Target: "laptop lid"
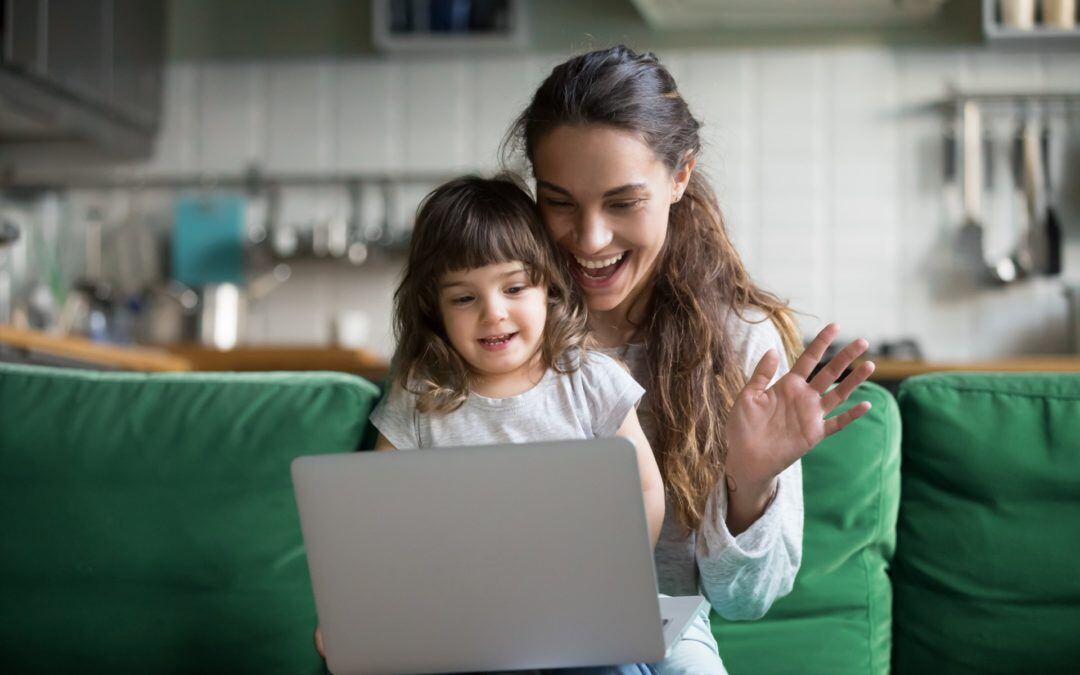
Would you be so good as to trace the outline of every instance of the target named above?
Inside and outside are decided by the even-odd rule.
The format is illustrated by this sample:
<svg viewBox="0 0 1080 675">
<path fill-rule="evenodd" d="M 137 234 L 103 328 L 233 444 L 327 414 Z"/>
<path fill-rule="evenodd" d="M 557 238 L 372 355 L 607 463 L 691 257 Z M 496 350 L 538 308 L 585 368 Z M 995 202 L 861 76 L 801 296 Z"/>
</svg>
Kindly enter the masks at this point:
<svg viewBox="0 0 1080 675">
<path fill-rule="evenodd" d="M 665 653 L 653 566 L 634 448 L 625 438 L 511 445 L 311 456 L 295 459 L 292 470 L 311 576 L 329 667 L 335 673 L 413 673 L 599 665 L 659 661 Z"/>
</svg>

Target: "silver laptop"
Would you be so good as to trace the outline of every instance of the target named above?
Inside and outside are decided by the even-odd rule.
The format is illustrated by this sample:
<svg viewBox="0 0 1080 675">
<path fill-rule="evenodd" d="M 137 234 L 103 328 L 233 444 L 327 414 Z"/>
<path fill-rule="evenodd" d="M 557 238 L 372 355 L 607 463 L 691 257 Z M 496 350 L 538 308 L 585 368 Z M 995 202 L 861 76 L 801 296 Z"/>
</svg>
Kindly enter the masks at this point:
<svg viewBox="0 0 1080 675">
<path fill-rule="evenodd" d="M 333 673 L 420 673 L 509 670 L 658 662 L 682 635 L 705 600 L 699 596 L 659 599 L 633 444 L 623 438 L 511 445 L 308 456 L 293 461 L 292 474 L 328 666 Z"/>
</svg>

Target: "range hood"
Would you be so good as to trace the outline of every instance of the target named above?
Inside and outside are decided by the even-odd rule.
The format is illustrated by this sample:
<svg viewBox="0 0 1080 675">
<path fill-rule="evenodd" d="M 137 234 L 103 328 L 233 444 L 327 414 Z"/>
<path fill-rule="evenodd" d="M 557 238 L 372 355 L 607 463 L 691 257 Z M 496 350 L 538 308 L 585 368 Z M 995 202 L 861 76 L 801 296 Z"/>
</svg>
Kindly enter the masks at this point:
<svg viewBox="0 0 1080 675">
<path fill-rule="evenodd" d="M 164 0 L 0 0 L 0 21 L 0 158 L 15 159 L 25 156 L 59 155 L 130 159 L 148 157 L 152 151 L 161 113 L 161 78 L 164 47 Z"/>
<path fill-rule="evenodd" d="M 936 15 L 946 0 L 633 0 L 634 4 L 650 26 L 657 29 L 684 29 L 718 27 L 768 29 L 773 28 L 848 27 L 874 26 L 925 21 Z"/>
</svg>

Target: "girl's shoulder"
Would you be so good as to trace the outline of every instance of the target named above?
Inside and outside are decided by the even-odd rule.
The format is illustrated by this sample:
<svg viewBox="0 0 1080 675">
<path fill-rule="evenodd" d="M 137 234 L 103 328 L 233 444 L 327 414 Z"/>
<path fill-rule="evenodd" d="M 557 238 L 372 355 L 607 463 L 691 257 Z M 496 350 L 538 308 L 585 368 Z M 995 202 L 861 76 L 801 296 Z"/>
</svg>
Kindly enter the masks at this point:
<svg viewBox="0 0 1080 675">
<path fill-rule="evenodd" d="M 637 383 L 627 366 L 620 360 L 610 355 L 595 349 L 583 349 L 574 357 L 577 368 L 568 373 L 568 377 L 580 381 L 582 387 L 586 392 L 611 393 L 637 388 Z"/>
</svg>

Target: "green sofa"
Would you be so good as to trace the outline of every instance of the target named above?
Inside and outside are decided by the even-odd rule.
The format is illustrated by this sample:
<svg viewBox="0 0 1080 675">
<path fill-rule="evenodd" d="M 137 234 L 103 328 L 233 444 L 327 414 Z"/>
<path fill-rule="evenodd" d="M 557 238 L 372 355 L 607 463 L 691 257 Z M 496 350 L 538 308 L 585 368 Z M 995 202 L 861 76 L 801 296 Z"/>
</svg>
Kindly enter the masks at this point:
<svg viewBox="0 0 1080 675">
<path fill-rule="evenodd" d="M 370 445 L 369 414 L 379 390 L 360 378 L 330 373 L 144 375 L 0 365 L 0 670 L 21 673 L 317 673 L 323 669 L 310 644 L 315 615 L 288 470 L 290 460 L 300 454 L 353 451 Z M 757 622 L 728 622 L 714 616 L 714 629 L 730 673 L 904 673 L 1073 672 L 1080 656 L 1080 586 L 1080 384 L 1078 376 L 931 375 L 905 381 L 897 400 L 878 385 L 863 385 L 855 398 L 875 404 L 865 419 L 817 447 L 805 460 L 806 528 L 803 565 L 794 590 Z"/>
</svg>

